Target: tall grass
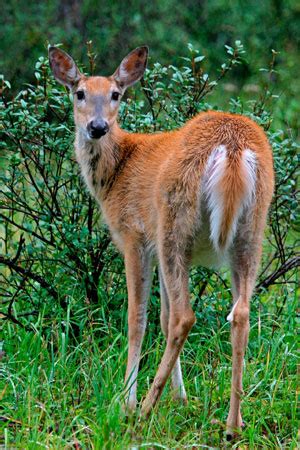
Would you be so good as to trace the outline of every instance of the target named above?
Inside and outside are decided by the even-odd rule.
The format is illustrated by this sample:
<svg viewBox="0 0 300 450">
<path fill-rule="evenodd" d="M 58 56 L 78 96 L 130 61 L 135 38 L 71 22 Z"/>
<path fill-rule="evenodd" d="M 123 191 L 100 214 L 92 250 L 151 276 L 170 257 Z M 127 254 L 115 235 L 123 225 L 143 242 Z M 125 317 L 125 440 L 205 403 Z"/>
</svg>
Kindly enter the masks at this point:
<svg viewBox="0 0 300 450">
<path fill-rule="evenodd" d="M 112 317 L 103 317 L 100 309 L 94 310 L 92 322 L 82 318 L 80 338 L 74 338 L 71 333 L 70 312 L 73 306 L 71 301 L 66 312 L 52 321 L 48 334 L 44 334 L 43 324 L 48 320 L 41 312 L 35 323 L 36 333 L 29 333 L 10 323 L 5 323 L 4 355 L 2 361 L 2 425 L 1 438 L 5 448 L 78 448 L 113 449 L 136 448 L 200 448 L 204 445 L 217 448 L 224 446 L 224 429 L 229 401 L 231 366 L 231 355 L 229 339 L 229 324 L 224 321 L 229 308 L 229 293 L 224 291 L 212 298 L 215 319 L 219 324 L 209 320 L 211 310 L 203 305 L 211 301 L 210 297 L 205 297 L 197 307 L 198 320 L 192 331 L 184 350 L 182 358 L 185 381 L 189 399 L 188 407 L 172 402 L 168 386 L 158 406 L 147 421 L 139 420 L 138 413 L 135 417 L 127 418 L 122 413 L 121 405 L 126 357 L 126 306 L 125 301 L 121 320 Z M 290 291 L 285 311 L 278 321 L 273 295 L 266 295 L 259 300 L 254 299 L 251 315 L 251 327 L 248 352 L 245 363 L 243 410 L 245 428 L 234 447 L 251 448 L 296 448 L 297 423 L 295 394 L 296 386 L 296 322 L 294 313 L 297 300 L 296 292 Z M 153 377 L 164 347 L 164 340 L 161 333 L 151 329 L 151 322 L 145 339 L 138 389 L 140 399 L 146 392 Z M 152 297 L 150 319 L 156 316 Z M 110 326 L 103 326 L 103 321 L 108 321 Z"/>
</svg>

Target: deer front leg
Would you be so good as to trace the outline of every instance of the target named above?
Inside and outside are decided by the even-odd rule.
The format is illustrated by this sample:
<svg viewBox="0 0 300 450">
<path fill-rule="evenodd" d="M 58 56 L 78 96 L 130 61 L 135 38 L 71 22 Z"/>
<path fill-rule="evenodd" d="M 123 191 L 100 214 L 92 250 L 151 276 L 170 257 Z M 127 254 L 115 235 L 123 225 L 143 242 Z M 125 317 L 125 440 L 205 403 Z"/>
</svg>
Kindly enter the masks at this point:
<svg viewBox="0 0 300 450">
<path fill-rule="evenodd" d="M 188 279 L 188 270 L 183 258 L 171 250 L 169 245 L 165 242 L 165 246 L 159 256 L 159 261 L 170 304 L 167 343 L 166 348 L 154 380 L 148 393 L 142 405 L 142 415 L 147 417 L 158 400 L 161 395 L 167 380 L 178 358 L 189 332 L 195 321 L 195 316 L 189 302 Z"/>
<path fill-rule="evenodd" d="M 151 279 L 151 259 L 142 246 L 132 245 L 128 244 L 125 251 L 125 265 L 128 296 L 128 356 L 125 380 L 126 395 L 125 408 L 127 412 L 133 412 L 136 407 L 137 376 L 139 366 L 142 343 L 145 331 L 146 325 L 147 303 L 150 291 Z"/>
</svg>

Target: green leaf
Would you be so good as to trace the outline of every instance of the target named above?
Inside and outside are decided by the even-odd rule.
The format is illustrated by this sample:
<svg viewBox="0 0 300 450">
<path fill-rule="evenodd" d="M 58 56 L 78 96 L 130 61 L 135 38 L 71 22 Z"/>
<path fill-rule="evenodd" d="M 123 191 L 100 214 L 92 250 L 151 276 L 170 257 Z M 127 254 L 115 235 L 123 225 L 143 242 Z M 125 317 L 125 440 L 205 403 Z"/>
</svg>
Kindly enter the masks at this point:
<svg viewBox="0 0 300 450">
<path fill-rule="evenodd" d="M 196 63 L 200 62 L 205 59 L 205 56 L 198 56 L 194 58 L 194 60 Z"/>
</svg>

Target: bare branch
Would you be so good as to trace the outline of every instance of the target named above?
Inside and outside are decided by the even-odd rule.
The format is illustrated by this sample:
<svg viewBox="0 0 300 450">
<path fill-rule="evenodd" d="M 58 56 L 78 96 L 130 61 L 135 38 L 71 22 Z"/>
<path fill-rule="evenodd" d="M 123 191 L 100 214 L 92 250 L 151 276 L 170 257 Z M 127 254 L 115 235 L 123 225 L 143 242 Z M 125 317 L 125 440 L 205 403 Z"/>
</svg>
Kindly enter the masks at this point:
<svg viewBox="0 0 300 450">
<path fill-rule="evenodd" d="M 267 277 L 260 282 L 256 287 L 256 292 L 260 292 L 272 285 L 273 285 L 276 280 L 287 273 L 290 270 L 300 266 L 300 256 L 294 256 L 283 263 L 280 267 Z"/>
</svg>

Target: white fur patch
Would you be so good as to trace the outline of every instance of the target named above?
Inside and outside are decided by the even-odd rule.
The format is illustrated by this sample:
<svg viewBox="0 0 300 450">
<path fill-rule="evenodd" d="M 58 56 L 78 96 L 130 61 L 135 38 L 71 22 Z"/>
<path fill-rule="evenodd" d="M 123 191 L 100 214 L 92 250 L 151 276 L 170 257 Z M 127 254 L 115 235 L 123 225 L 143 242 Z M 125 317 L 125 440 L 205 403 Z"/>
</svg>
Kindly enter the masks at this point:
<svg viewBox="0 0 300 450">
<path fill-rule="evenodd" d="M 180 361 L 180 357 L 178 357 L 173 368 L 171 377 L 172 379 L 172 388 L 176 391 L 175 393 L 177 397 L 182 399 L 186 399 L 186 393 L 184 385 L 181 367 Z"/>
<path fill-rule="evenodd" d="M 246 188 L 247 188 L 245 197 L 243 203 L 243 207 L 250 206 L 255 198 L 255 187 L 256 181 L 257 165 L 257 161 L 255 153 L 251 149 L 247 149 L 243 151 L 242 160 L 245 174 L 246 184 Z"/>
<path fill-rule="evenodd" d="M 226 168 L 226 159 L 227 153 L 225 145 L 221 145 L 214 150 L 209 157 L 206 169 L 205 192 L 208 203 L 208 208 L 210 212 L 210 237 L 216 250 L 220 249 L 218 244 L 223 214 L 223 196 L 218 187 Z"/>
<path fill-rule="evenodd" d="M 204 189 L 208 204 L 208 208 L 210 213 L 210 238 L 217 252 L 220 252 L 219 243 L 220 232 L 222 223 L 224 206 L 224 194 L 219 190 L 219 185 L 226 171 L 227 159 L 227 151 L 225 146 L 221 145 L 212 152 L 208 160 L 205 174 Z M 242 161 L 241 168 L 245 182 L 245 193 L 237 212 L 232 221 L 232 225 L 227 238 L 225 249 L 226 250 L 232 242 L 236 233 L 238 221 L 242 214 L 245 208 L 250 207 L 255 197 L 256 172 L 257 162 L 255 153 L 249 149 L 245 149 L 242 154 Z"/>
<path fill-rule="evenodd" d="M 77 72 L 76 67 L 77 66 L 73 65 L 72 66 L 67 72 L 67 74 L 68 78 L 72 80 L 76 78 Z"/>
<path fill-rule="evenodd" d="M 234 312 L 239 302 L 239 298 L 234 305 L 230 313 L 227 317 L 227 321 L 232 322 L 233 320 L 233 318 Z"/>
<path fill-rule="evenodd" d="M 123 66 L 122 64 L 119 69 L 119 76 L 122 80 L 122 78 L 127 78 L 129 74 L 128 73 L 128 72 Z"/>
</svg>

